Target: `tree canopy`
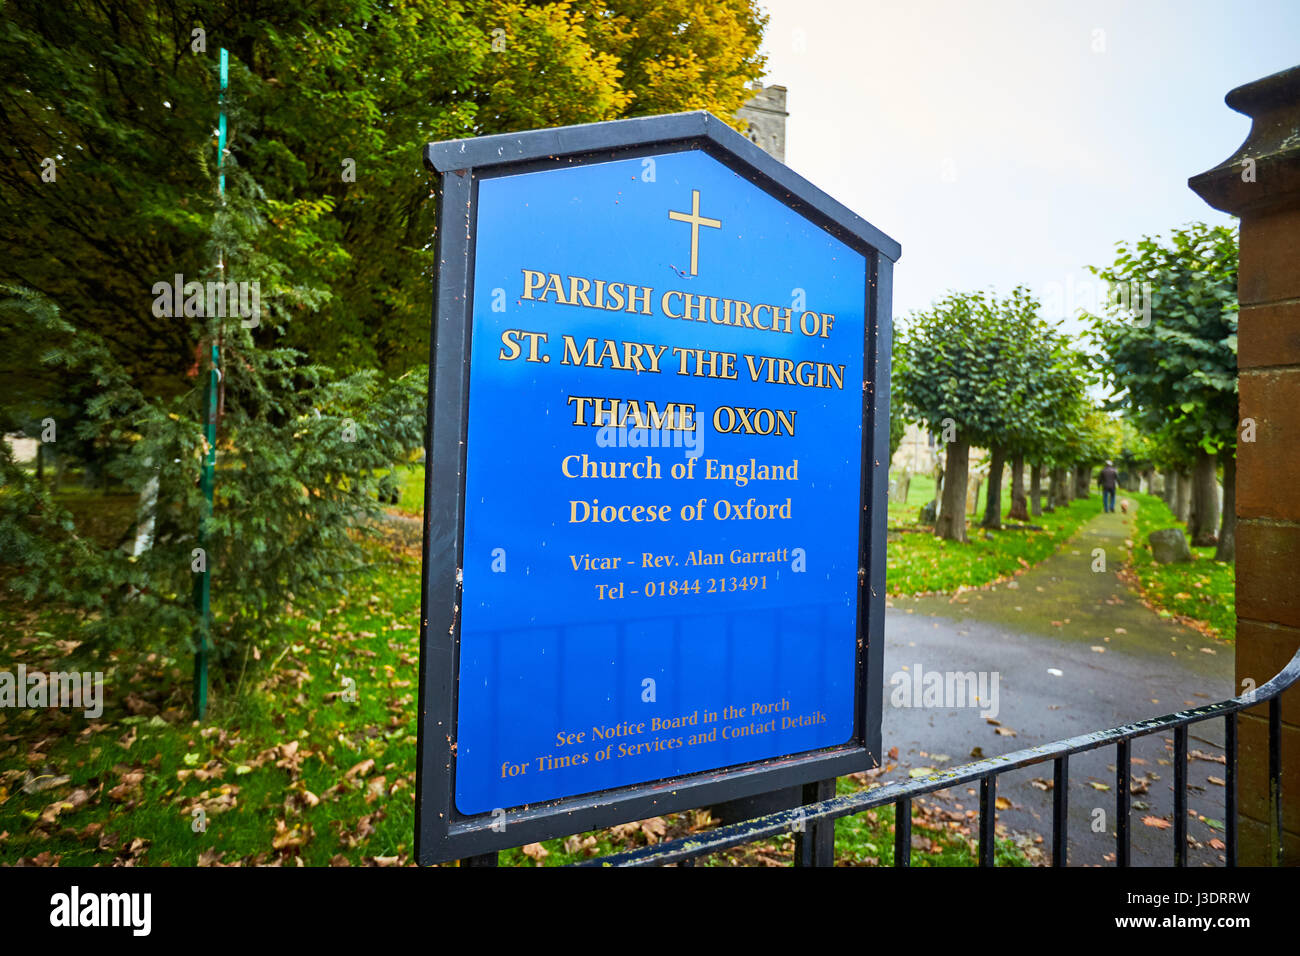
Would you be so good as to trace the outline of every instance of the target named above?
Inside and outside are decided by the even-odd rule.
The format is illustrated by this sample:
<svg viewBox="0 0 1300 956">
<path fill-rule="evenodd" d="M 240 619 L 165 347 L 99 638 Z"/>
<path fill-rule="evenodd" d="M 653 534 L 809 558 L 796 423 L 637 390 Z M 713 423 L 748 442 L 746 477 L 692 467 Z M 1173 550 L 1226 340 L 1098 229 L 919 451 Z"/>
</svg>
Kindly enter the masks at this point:
<svg viewBox="0 0 1300 956">
<path fill-rule="evenodd" d="M 1091 271 L 1125 294 L 1113 294 L 1111 307 L 1092 317 L 1092 334 L 1108 360 L 1101 368 L 1119 403 L 1127 406 L 1135 421 L 1152 431 L 1162 430 L 1180 447 L 1215 453 L 1234 446 L 1237 421 L 1237 238 L 1233 228 L 1196 223 L 1173 231 L 1167 241 L 1147 236 L 1132 244 L 1121 244 L 1114 264 Z"/>
<path fill-rule="evenodd" d="M 149 288 L 177 273 L 197 277 L 211 266 L 206 247 L 213 214 L 218 47 L 230 50 L 229 161 L 247 169 L 260 188 L 259 210 L 271 226 L 261 243 L 263 300 L 285 303 L 281 326 L 284 343 L 334 367 L 400 373 L 427 360 L 435 219 L 429 173 L 421 166 L 421 148 L 429 141 L 697 108 L 711 110 L 730 123 L 764 64 L 758 50 L 765 18 L 749 0 L 726 0 L 708 5 L 642 0 L 587 0 L 571 3 L 333 0 L 311 6 L 216 3 L 197 9 L 178 0 L 51 4 L 20 0 L 6 5 L 0 24 L 0 59 L 21 67 L 0 81 L 0 119 L 7 141 L 0 153 L 0 229 L 14 240 L 0 268 L 0 281 L 34 290 L 54 301 L 78 327 L 94 330 L 145 391 L 166 395 L 184 389 L 197 344 L 188 325 L 151 314 Z M 322 289 L 318 304 L 288 303 L 295 289 Z M 256 334 L 262 342 L 277 334 L 269 327 Z"/>
</svg>

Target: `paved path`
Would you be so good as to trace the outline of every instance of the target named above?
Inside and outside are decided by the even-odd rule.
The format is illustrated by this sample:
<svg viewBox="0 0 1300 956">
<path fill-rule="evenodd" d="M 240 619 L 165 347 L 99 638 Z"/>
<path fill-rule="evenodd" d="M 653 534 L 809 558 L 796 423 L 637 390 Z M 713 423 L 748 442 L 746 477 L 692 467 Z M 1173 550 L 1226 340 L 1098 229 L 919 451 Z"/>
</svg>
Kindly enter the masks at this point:
<svg viewBox="0 0 1300 956">
<path fill-rule="evenodd" d="M 953 596 L 894 598 L 886 615 L 884 749 L 898 748 L 897 769 L 881 779 L 899 779 L 911 768 L 955 766 L 970 761 L 973 752 L 991 756 L 1222 699 L 1233 694 L 1233 647 L 1163 619 L 1143 605 L 1115 574 L 1124 560 L 1124 541 L 1133 531 L 1133 515 L 1117 513 L 1098 515 L 1057 553 L 1010 582 Z M 1070 865 L 1114 865 L 1115 747 L 1108 747 L 1070 760 Z M 1172 733 L 1133 742 L 1132 857 L 1134 865 L 1173 865 L 1173 831 L 1144 825 L 1143 818 L 1173 819 Z M 1016 735 L 1002 735 L 976 708 L 955 706 L 892 707 L 892 674 L 922 670 L 998 672 L 997 724 Z M 1012 802 L 997 818 L 1008 831 L 1040 834 L 1046 861 L 1050 862 L 1052 794 L 1031 782 L 1052 783 L 1051 762 L 1000 777 L 998 793 Z M 1209 844 L 1223 833 L 1203 820 L 1223 821 L 1223 787 L 1208 778 L 1224 779 L 1224 764 L 1197 758 L 1189 765 L 1189 835 L 1198 843 L 1189 850 L 1189 865 L 1221 864 L 1221 853 Z M 1222 759 L 1222 721 L 1192 727 L 1188 747 Z M 945 793 L 948 809 L 978 810 L 978 790 L 961 786 Z M 1105 550 L 1106 571 L 1093 572 L 1095 548 Z M 1104 832 L 1093 831 L 1098 809 L 1104 814 Z"/>
</svg>

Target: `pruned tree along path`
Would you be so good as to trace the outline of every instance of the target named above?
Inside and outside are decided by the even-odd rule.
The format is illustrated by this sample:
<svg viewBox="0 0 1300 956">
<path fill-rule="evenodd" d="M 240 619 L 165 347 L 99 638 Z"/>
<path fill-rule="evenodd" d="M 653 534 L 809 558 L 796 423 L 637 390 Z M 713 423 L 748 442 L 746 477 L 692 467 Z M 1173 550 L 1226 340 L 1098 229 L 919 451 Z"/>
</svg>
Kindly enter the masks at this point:
<svg viewBox="0 0 1300 956">
<path fill-rule="evenodd" d="M 957 766 L 979 755 L 993 756 L 1219 700 L 1233 695 L 1233 647 L 1158 616 L 1117 576 L 1124 563 L 1125 540 L 1133 533 L 1133 502 L 1128 513 L 1099 514 L 1057 553 L 1010 581 L 982 590 L 920 598 L 892 598 L 886 616 L 883 737 L 885 751 L 898 747 L 897 768 L 880 779 L 898 779 L 914 768 Z M 1132 864 L 1173 865 L 1173 743 L 1172 732 L 1135 741 L 1132 748 Z M 1115 749 L 1113 745 L 1070 758 L 1069 865 L 1113 865 L 1115 858 Z M 925 672 L 985 672 L 998 674 L 996 726 L 972 706 L 894 706 L 896 672 L 914 673 L 919 665 Z M 1188 865 L 1222 865 L 1222 851 L 1211 842 L 1223 839 L 1225 765 L 1197 756 L 1188 767 L 1189 846 Z M 1002 775 L 998 781 L 999 804 L 999 830 L 1042 835 L 1039 848 L 1050 863 L 1052 763 Z M 1188 750 L 1222 761 L 1223 722 L 1216 720 L 1191 727 Z M 978 788 L 957 787 L 945 792 L 940 804 L 961 811 L 978 811 Z M 1095 548 L 1105 554 L 1105 570 L 1095 570 Z M 977 817 L 968 818 L 973 834 Z"/>
</svg>

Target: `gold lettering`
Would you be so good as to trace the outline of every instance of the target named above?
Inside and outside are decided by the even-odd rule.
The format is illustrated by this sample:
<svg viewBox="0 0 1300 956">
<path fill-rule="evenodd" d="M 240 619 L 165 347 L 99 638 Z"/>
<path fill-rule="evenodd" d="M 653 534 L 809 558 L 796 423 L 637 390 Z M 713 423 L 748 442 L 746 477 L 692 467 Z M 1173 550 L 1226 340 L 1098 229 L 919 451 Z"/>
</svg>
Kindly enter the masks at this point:
<svg viewBox="0 0 1300 956">
<path fill-rule="evenodd" d="M 532 300 L 533 296 L 533 291 L 544 283 L 545 276 L 542 273 L 524 269 L 524 287 L 523 298 Z"/>
</svg>

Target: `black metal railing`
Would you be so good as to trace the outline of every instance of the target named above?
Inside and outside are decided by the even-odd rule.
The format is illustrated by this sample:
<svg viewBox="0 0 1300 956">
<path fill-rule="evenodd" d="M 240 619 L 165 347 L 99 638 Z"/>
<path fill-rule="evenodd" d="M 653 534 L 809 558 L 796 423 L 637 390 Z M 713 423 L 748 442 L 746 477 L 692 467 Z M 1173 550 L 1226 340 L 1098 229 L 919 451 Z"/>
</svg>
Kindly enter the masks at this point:
<svg viewBox="0 0 1300 956">
<path fill-rule="evenodd" d="M 1187 793 L 1188 727 L 1220 717 L 1225 721 L 1225 864 L 1237 865 L 1237 714 L 1249 708 L 1268 704 L 1268 821 L 1273 865 L 1281 865 L 1283 832 L 1281 792 L 1281 695 L 1300 678 L 1300 654 L 1298 650 L 1281 672 L 1251 692 L 1216 703 L 981 760 L 926 777 L 826 799 L 675 840 L 586 861 L 579 866 L 653 866 L 674 863 L 691 866 L 697 858 L 792 831 L 796 836 L 795 865 L 833 865 L 833 854 L 827 834 L 835 820 L 892 804 L 895 808 L 895 867 L 910 866 L 912 802 L 916 797 L 968 783 L 979 782 L 978 864 L 994 866 L 997 778 L 1001 774 L 1051 761 L 1054 765 L 1052 859 L 1054 867 L 1067 865 L 1069 757 L 1114 744 L 1116 748 L 1116 865 L 1130 865 L 1130 796 L 1132 740 L 1174 730 L 1174 866 L 1187 865 Z"/>
</svg>

